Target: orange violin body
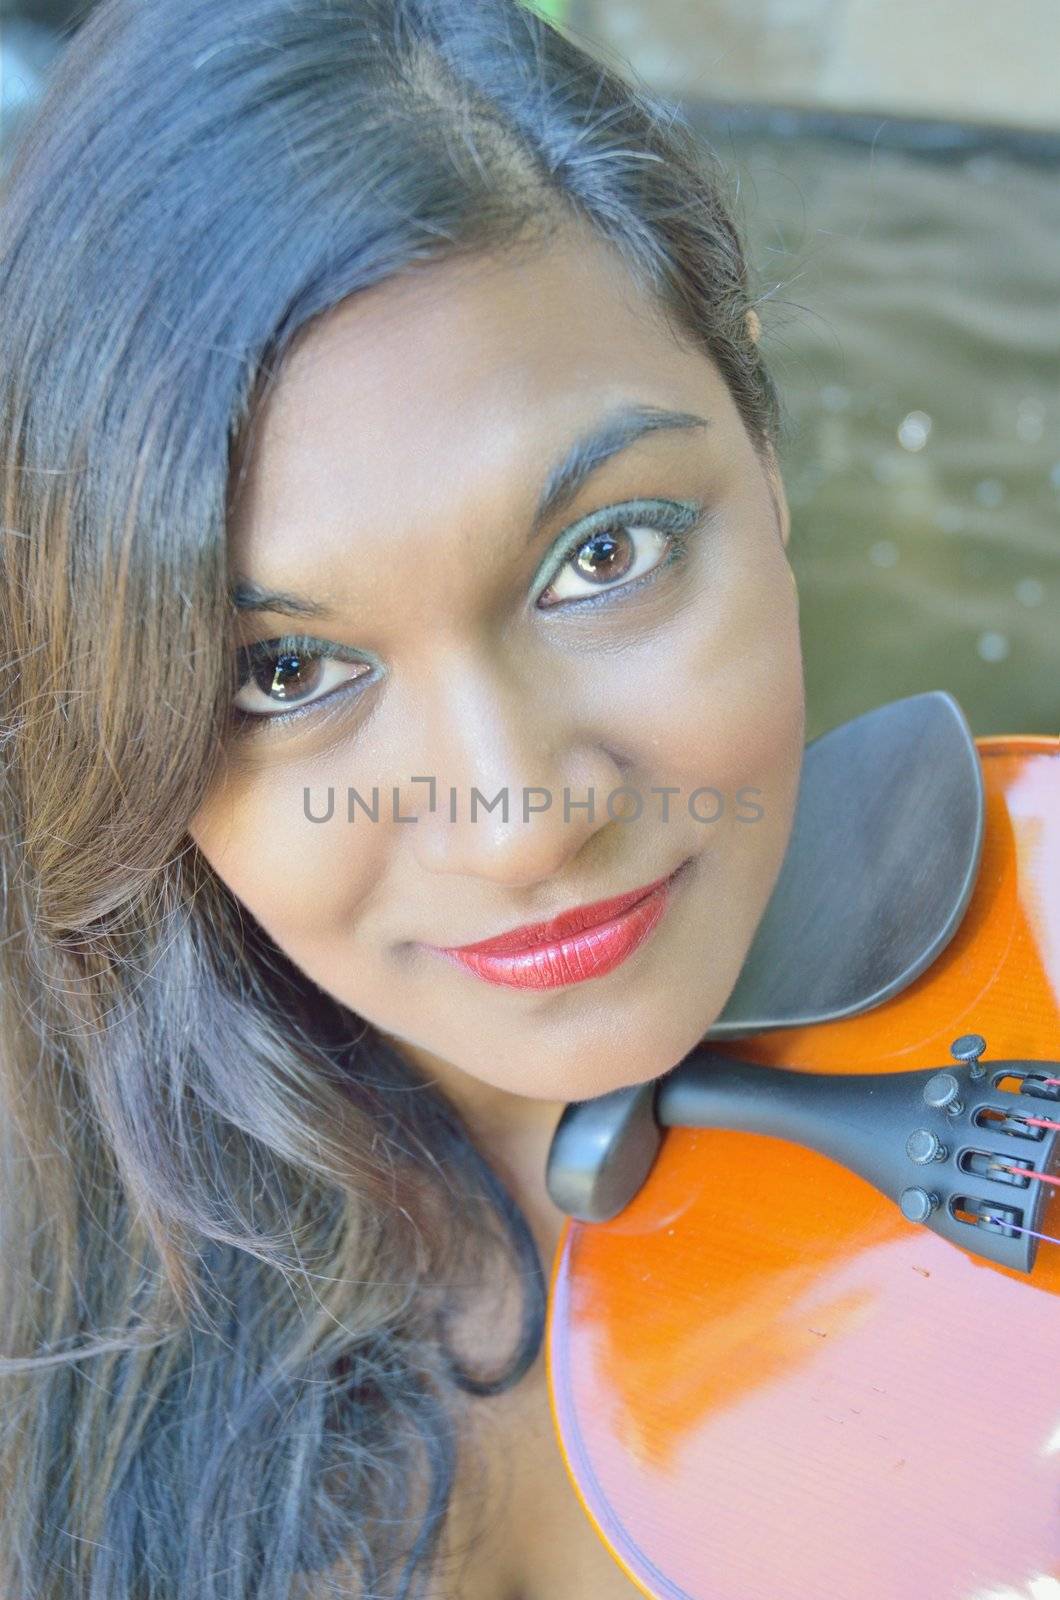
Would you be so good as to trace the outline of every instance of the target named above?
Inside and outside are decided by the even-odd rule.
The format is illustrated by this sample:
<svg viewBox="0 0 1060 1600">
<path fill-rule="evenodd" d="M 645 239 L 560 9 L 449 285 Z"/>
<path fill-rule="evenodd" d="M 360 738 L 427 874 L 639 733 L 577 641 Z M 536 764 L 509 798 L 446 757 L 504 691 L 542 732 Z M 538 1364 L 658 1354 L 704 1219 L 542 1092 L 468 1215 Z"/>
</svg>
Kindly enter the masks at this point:
<svg viewBox="0 0 1060 1600">
<path fill-rule="evenodd" d="M 674 1127 L 636 1199 L 609 1223 L 567 1224 L 553 1266 L 547 1351 L 553 1416 L 567 1464 L 584 1509 L 628 1577 L 657 1600 L 1060 1600 L 1060 1187 L 1051 1189 L 1032 1273 L 1001 1267 L 905 1219 L 896 1205 L 854 1172 L 803 1146 L 758 1134 Z M 979 738 L 987 807 L 982 857 L 972 898 L 954 937 L 931 966 L 901 994 L 856 1018 L 725 1041 L 726 1056 L 811 1072 L 885 1072 L 947 1066 L 954 1038 L 976 1032 L 987 1040 L 984 1058 L 1060 1062 L 1060 738 Z M 1041 1115 L 1060 1122 L 1060 1104 L 1042 1100 Z"/>
</svg>

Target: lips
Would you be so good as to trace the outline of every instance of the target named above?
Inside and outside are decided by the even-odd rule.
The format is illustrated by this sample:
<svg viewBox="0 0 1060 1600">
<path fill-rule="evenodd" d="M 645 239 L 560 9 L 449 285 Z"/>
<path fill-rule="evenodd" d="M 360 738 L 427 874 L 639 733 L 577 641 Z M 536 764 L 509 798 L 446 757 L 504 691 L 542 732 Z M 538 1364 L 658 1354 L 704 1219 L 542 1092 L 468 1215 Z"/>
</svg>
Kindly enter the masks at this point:
<svg viewBox="0 0 1060 1600">
<path fill-rule="evenodd" d="M 603 975 L 625 960 L 651 934 L 667 907 L 669 890 L 688 862 L 674 872 L 624 894 L 575 908 L 546 921 L 515 928 L 500 936 L 457 947 L 428 947 L 490 982 L 521 988 L 549 988 Z"/>
<path fill-rule="evenodd" d="M 629 909 L 669 880 L 669 874 L 622 895 L 580 906 L 539 923 L 522 925 L 496 937 L 457 947 L 446 947 L 446 953 L 473 953 L 506 954 L 524 951 L 536 946 L 546 945 L 599 925 Z"/>
</svg>

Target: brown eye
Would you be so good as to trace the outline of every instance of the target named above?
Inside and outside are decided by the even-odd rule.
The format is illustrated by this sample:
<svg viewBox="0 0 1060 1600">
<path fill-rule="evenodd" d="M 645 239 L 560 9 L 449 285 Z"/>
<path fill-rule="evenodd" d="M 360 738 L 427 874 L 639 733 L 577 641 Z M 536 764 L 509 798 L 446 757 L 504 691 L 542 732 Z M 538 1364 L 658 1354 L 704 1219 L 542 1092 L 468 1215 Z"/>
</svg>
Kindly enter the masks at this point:
<svg viewBox="0 0 1060 1600">
<path fill-rule="evenodd" d="M 237 690 L 232 702 L 233 710 L 249 721 L 274 721 L 302 707 L 309 709 L 332 698 L 354 680 L 370 673 L 372 669 L 368 662 L 340 658 L 319 646 L 313 650 L 302 644 L 280 640 L 267 642 L 239 651 L 237 655 Z"/>
<path fill-rule="evenodd" d="M 578 573 L 591 581 L 603 582 L 623 576 L 628 572 L 635 558 L 635 549 L 627 529 L 614 532 L 601 532 L 596 534 L 581 547 L 574 561 Z"/>
<path fill-rule="evenodd" d="M 286 652 L 274 662 L 267 660 L 255 664 L 251 675 L 255 688 L 274 699 L 286 702 L 299 699 L 309 694 L 322 675 L 322 662 L 302 653 Z"/>
<path fill-rule="evenodd" d="M 573 549 L 555 577 L 542 592 L 538 603 L 545 607 L 582 598 L 591 591 L 621 586 L 626 581 L 640 577 L 659 564 L 674 541 L 674 534 L 665 529 L 642 525 L 632 521 L 597 530 Z"/>
</svg>

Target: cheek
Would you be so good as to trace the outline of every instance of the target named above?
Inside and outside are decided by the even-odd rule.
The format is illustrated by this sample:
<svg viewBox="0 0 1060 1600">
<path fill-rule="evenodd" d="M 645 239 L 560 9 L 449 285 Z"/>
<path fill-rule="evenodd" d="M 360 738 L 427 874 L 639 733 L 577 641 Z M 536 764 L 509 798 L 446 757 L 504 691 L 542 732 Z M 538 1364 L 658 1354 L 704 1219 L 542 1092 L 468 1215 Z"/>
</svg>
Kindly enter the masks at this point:
<svg viewBox="0 0 1060 1600">
<path fill-rule="evenodd" d="M 797 599 L 786 556 L 778 540 L 748 543 L 746 560 L 733 560 L 730 573 L 716 572 L 717 582 L 689 609 L 668 644 L 664 659 L 651 667 L 648 706 L 637 752 L 648 783 L 673 785 L 682 791 L 672 799 L 674 821 L 710 858 L 702 910 L 710 925 L 703 929 L 718 955 L 718 975 L 733 980 L 778 876 L 794 818 L 805 739 L 805 703 Z M 700 788 L 714 792 L 695 797 L 690 818 L 689 796 Z M 722 957 L 731 950 L 732 964 Z"/>
<path fill-rule="evenodd" d="M 382 825 L 372 825 L 362 813 L 351 824 L 346 821 L 346 786 L 332 781 L 333 809 L 328 817 L 329 784 L 307 779 L 303 771 L 284 774 L 279 768 L 227 787 L 209 800 L 194 817 L 189 832 L 211 867 L 279 945 L 289 949 L 312 940 L 348 919 L 372 889 L 382 869 Z"/>
<path fill-rule="evenodd" d="M 780 826 L 793 805 L 804 741 L 805 705 L 797 597 L 783 549 L 770 543 L 724 571 L 719 563 L 715 584 L 706 584 L 669 633 L 665 650 L 645 653 L 630 681 L 626 748 L 654 783 L 668 782 L 690 792 L 700 786 L 719 789 L 728 808 L 736 803 L 736 791 L 745 785 L 763 788 L 758 804 L 774 809 Z M 684 794 L 673 803 L 684 806 Z"/>
</svg>

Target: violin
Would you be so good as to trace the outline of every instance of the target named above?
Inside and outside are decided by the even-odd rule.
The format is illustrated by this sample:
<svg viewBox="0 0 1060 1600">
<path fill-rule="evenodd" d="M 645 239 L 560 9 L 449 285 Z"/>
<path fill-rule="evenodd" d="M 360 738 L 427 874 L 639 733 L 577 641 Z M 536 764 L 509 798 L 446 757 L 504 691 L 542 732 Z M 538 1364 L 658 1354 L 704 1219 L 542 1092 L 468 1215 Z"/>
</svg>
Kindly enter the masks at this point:
<svg viewBox="0 0 1060 1600">
<path fill-rule="evenodd" d="M 654 1600 L 1060 1600 L 1060 737 L 970 737 L 951 804 L 900 808 L 893 825 L 922 831 L 897 875 L 867 851 L 867 829 L 898 851 L 877 814 L 838 863 L 818 805 L 803 817 L 804 845 L 789 845 L 789 925 L 775 952 L 804 951 L 823 930 L 807 895 L 861 896 L 861 937 L 848 959 L 875 968 L 797 1019 L 797 972 L 781 976 L 790 993 L 761 1000 L 770 963 L 751 958 L 759 991 L 659 1081 L 566 1108 L 550 1153 L 549 1190 L 570 1214 L 552 1267 L 546 1352 L 552 1416 L 570 1477 L 585 1513 L 627 1577 Z M 873 919 L 865 881 L 886 882 L 918 905 L 904 927 L 916 926 L 942 845 L 927 836 L 959 817 L 965 854 L 950 861 L 950 900 L 938 894 L 915 939 L 896 951 L 899 898 Z M 950 697 L 937 694 L 895 704 L 931 715 L 904 747 L 932 784 L 960 763 L 923 740 L 924 725 L 963 720 Z M 893 748 L 880 768 L 862 763 L 863 794 L 876 795 L 881 772 L 901 791 Z M 819 945 L 802 976 L 810 987 L 836 983 Z M 825 793 L 852 765 L 818 763 Z"/>
</svg>

